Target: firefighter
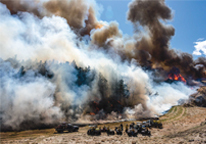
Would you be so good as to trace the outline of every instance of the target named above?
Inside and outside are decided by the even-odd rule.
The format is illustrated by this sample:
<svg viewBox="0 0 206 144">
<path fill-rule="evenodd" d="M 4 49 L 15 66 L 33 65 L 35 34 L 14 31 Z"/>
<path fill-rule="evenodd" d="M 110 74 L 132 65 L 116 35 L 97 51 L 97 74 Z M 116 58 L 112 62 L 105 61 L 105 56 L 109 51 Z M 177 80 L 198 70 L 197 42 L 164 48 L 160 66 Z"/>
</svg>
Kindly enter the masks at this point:
<svg viewBox="0 0 206 144">
<path fill-rule="evenodd" d="M 99 128 L 97 126 L 95 130 L 98 131 L 99 131 Z"/>
<path fill-rule="evenodd" d="M 146 131 L 148 132 L 148 127 L 146 127 Z"/>
<path fill-rule="evenodd" d="M 120 128 L 121 126 L 121 131 L 123 131 L 123 125 L 121 123 Z"/>
<path fill-rule="evenodd" d="M 134 136 L 135 130 L 136 129 L 132 128 L 132 136 Z"/>
<path fill-rule="evenodd" d="M 125 131 L 126 133 L 128 130 L 128 124 L 126 124 Z"/>
<path fill-rule="evenodd" d="M 121 131 L 121 127 L 118 127 L 118 131 L 120 132 Z"/>
<path fill-rule="evenodd" d="M 95 127 L 92 127 L 92 131 L 94 132 L 95 131 Z"/>
</svg>

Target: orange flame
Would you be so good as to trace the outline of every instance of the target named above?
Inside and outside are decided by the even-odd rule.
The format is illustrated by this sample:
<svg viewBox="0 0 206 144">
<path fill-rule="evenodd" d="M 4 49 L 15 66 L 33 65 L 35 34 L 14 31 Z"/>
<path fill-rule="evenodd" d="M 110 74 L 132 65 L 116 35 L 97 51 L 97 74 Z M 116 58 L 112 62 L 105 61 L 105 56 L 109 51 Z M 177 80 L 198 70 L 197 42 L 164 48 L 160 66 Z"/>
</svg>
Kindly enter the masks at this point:
<svg viewBox="0 0 206 144">
<path fill-rule="evenodd" d="M 169 79 L 177 81 L 182 81 L 186 83 L 186 81 L 184 77 L 183 78 L 181 74 L 169 74 L 168 77 Z"/>
<path fill-rule="evenodd" d="M 95 25 L 95 29 L 101 29 L 104 25 L 99 23 Z"/>
<path fill-rule="evenodd" d="M 90 111 L 90 115 L 95 115 L 95 113 L 91 112 Z"/>
</svg>

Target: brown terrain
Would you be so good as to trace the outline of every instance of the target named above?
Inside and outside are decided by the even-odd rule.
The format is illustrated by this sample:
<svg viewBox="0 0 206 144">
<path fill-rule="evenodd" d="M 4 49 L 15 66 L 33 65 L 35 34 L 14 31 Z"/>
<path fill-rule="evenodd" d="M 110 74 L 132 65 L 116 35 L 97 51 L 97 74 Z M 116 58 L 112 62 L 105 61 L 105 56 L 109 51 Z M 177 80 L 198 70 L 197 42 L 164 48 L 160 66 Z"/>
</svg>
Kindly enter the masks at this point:
<svg viewBox="0 0 206 144">
<path fill-rule="evenodd" d="M 64 144 L 65 143 L 74 144 L 79 143 L 79 144 L 83 143 L 94 144 L 106 143 L 111 144 L 120 144 L 149 143 L 158 143 L 156 144 L 165 143 L 206 143 L 206 108 L 200 107 L 192 107 L 176 106 L 172 107 L 168 113 L 160 117 L 163 124 L 163 129 L 152 128 L 151 131 L 152 136 L 150 137 L 139 134 L 138 137 L 128 137 L 125 131 L 122 136 L 117 135 L 111 136 L 107 136 L 106 132 L 99 136 L 88 136 L 87 134 L 88 126 L 79 128 L 79 132 L 71 133 L 67 133 L 67 132 L 59 134 L 55 132 L 55 129 L 36 130 L 32 130 L 19 132 L 1 132 L 1 143 L 22 143 L 35 144 L 40 143 L 38 144 L 55 143 L 60 143 Z M 125 126 L 126 124 L 130 124 L 132 122 L 118 122 L 120 123 L 104 124 L 109 127 L 113 129 L 121 123 Z M 98 125 L 102 127 L 104 125 Z"/>
</svg>

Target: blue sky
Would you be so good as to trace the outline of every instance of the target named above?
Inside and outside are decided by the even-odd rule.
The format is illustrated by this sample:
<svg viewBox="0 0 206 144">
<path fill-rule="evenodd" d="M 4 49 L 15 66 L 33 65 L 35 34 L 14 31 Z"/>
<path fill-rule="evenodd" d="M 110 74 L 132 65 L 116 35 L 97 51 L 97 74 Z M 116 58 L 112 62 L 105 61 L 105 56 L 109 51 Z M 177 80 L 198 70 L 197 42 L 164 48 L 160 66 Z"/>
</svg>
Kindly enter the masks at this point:
<svg viewBox="0 0 206 144">
<path fill-rule="evenodd" d="M 172 37 L 171 43 L 171 47 L 180 50 L 184 52 L 187 52 L 192 54 L 195 49 L 195 42 L 200 38 L 205 38 L 202 41 L 206 39 L 206 0 L 184 0 L 180 1 L 174 0 L 167 0 L 165 1 L 167 5 L 167 6 L 171 8 L 173 12 L 173 20 L 169 21 L 168 23 L 172 25 L 175 29 L 175 35 L 176 36 Z M 124 34 L 132 35 L 133 31 L 133 27 L 131 23 L 127 21 L 126 17 L 128 9 L 128 5 L 130 1 L 131 0 L 97 0 L 97 3 L 102 5 L 103 9 L 100 19 L 106 21 L 111 21 L 116 20 L 119 24 L 120 29 L 122 30 Z M 195 58 L 198 56 L 194 56 Z"/>
</svg>

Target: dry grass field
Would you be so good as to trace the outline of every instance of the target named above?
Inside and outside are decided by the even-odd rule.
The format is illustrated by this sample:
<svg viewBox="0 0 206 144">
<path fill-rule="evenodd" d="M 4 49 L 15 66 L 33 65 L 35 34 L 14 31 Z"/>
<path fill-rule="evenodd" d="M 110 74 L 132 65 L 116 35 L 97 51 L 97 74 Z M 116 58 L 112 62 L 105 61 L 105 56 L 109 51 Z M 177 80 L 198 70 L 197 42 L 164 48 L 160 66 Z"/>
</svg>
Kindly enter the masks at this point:
<svg viewBox="0 0 206 144">
<path fill-rule="evenodd" d="M 152 136 L 150 137 L 139 134 L 138 137 L 128 137 L 126 133 L 121 136 L 116 135 L 112 136 L 107 136 L 106 132 L 99 136 L 88 136 L 86 133 L 89 128 L 88 126 L 79 128 L 79 132 L 71 133 L 67 133 L 67 132 L 59 134 L 55 132 L 55 129 L 37 130 L 26 131 L 18 132 L 1 132 L 1 144 L 7 143 L 11 143 L 40 144 L 48 144 L 52 143 L 57 144 L 98 144 L 102 143 L 115 144 L 130 144 L 141 143 L 139 144 L 146 143 L 154 143 L 158 144 L 163 143 L 163 144 L 168 143 L 193 143 L 197 144 L 201 143 L 206 143 L 206 125 L 199 125 L 206 120 L 206 108 L 198 107 L 191 107 L 175 106 L 166 114 L 159 118 L 163 124 L 163 129 L 159 129 L 155 128 L 151 129 Z M 104 124 L 109 127 L 113 129 L 121 123 L 124 125 L 132 123 L 130 122 L 120 122 L 120 123 Z M 104 125 L 98 125 L 102 127 Z"/>
</svg>

